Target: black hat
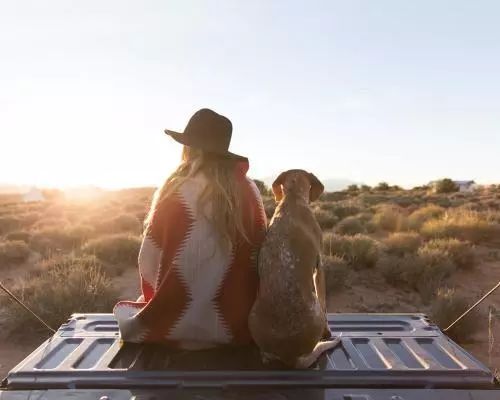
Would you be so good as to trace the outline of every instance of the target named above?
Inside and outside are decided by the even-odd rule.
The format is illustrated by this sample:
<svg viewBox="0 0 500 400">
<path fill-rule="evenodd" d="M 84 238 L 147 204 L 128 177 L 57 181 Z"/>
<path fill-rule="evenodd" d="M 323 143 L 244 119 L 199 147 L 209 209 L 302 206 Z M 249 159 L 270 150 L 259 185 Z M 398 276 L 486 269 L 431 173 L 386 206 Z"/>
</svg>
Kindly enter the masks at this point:
<svg viewBox="0 0 500 400">
<path fill-rule="evenodd" d="M 198 111 L 191 117 L 183 133 L 165 129 L 165 133 L 181 144 L 208 152 L 223 156 L 230 158 L 243 159 L 247 158 L 235 154 L 228 151 L 232 133 L 232 124 L 229 119 L 209 109 L 204 108 Z"/>
</svg>

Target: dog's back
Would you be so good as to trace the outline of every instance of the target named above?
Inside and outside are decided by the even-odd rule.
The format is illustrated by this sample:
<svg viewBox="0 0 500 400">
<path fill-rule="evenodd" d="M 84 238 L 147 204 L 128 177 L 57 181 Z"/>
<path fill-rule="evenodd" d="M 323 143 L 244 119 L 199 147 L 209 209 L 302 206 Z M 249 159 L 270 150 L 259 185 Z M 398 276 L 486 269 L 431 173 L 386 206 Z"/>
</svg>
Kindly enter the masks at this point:
<svg viewBox="0 0 500 400">
<path fill-rule="evenodd" d="M 314 272 L 318 265 L 321 245 L 321 230 L 308 205 L 300 196 L 289 195 L 284 197 L 277 207 L 271 222 L 269 230 L 259 256 L 259 267 L 260 287 L 258 296 L 250 317 L 249 323 L 254 339 L 264 353 L 273 354 L 288 364 L 293 365 L 298 357 L 311 352 L 323 334 L 326 323 L 326 317 L 317 297 L 313 277 Z"/>
</svg>

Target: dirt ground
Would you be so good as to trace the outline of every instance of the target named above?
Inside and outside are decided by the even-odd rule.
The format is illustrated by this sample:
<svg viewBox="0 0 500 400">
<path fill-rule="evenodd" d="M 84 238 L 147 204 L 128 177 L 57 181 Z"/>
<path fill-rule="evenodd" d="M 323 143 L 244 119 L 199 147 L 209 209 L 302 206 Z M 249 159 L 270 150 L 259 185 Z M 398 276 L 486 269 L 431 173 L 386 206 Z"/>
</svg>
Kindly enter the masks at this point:
<svg viewBox="0 0 500 400">
<path fill-rule="evenodd" d="M 328 304 L 329 312 L 421 312 L 426 313 L 430 311 L 429 306 L 423 305 L 419 295 L 415 292 L 396 289 L 387 285 L 376 271 L 365 271 L 352 277 L 348 283 L 348 287 L 329 297 Z M 463 346 L 481 361 L 494 370 L 500 369 L 500 318 L 494 319 L 489 325 L 487 309 L 490 305 L 500 311 L 500 289 L 482 304 L 483 317 L 477 321 L 481 326 L 480 333 L 474 338 L 474 342 Z M 454 275 L 450 283 L 460 291 L 466 294 L 472 299 L 476 299 L 493 287 L 500 277 L 500 260 L 486 261 L 473 271 L 467 272 L 461 271 Z M 38 346 L 40 342 L 25 339 L 21 341 L 16 338 L 6 338 L 0 336 L 0 376 L 4 377 L 7 372 Z M 136 269 L 129 269 L 114 281 L 122 299 L 136 299 L 139 293 L 138 276 Z M 29 260 L 25 266 L 5 271 L 2 278 L 3 283 L 8 287 L 30 270 L 29 266 L 34 264 L 34 260 Z M 484 248 L 479 250 L 487 253 L 490 249 Z M 2 323 L 0 314 L 0 328 Z"/>
</svg>

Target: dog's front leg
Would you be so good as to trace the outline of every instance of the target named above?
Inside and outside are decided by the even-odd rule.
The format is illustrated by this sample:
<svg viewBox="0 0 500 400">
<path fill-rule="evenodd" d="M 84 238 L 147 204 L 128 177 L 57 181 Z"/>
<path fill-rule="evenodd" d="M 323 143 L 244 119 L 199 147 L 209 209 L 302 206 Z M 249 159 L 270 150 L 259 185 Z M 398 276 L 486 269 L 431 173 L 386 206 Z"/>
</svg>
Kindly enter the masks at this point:
<svg viewBox="0 0 500 400">
<path fill-rule="evenodd" d="M 322 311 L 325 315 L 325 319 L 327 315 L 326 296 L 326 288 L 325 275 L 323 266 L 321 262 L 321 258 L 319 258 L 318 261 L 314 277 L 315 282 L 316 294 L 321 307 Z M 328 326 L 328 320 L 326 320 L 325 328 L 323 333 L 322 340 L 330 339 L 332 336 Z"/>
</svg>

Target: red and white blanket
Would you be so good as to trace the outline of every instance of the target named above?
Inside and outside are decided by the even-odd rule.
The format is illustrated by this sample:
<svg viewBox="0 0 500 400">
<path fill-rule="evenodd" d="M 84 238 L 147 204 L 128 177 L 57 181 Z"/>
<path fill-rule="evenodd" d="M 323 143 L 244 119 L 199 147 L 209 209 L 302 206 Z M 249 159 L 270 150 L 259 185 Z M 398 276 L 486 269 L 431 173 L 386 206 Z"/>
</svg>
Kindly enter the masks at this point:
<svg viewBox="0 0 500 400">
<path fill-rule="evenodd" d="M 208 348 L 221 344 L 245 344 L 251 342 L 247 319 L 258 289 L 257 254 L 265 235 L 266 218 L 260 194 L 254 182 L 246 177 L 248 162 L 239 162 L 236 167 L 244 206 L 244 224 L 252 244 L 241 239 L 231 248 L 226 251 L 217 246 L 217 234 L 209 222 L 198 211 L 197 200 L 206 185 L 206 179 L 200 175 L 186 181 L 177 192 L 161 204 L 145 234 L 139 256 L 139 269 L 141 281 L 142 295 L 137 301 L 120 301 L 113 310 L 119 324 L 122 339 L 131 342 L 161 342 L 177 348 L 192 349 Z"/>
</svg>

